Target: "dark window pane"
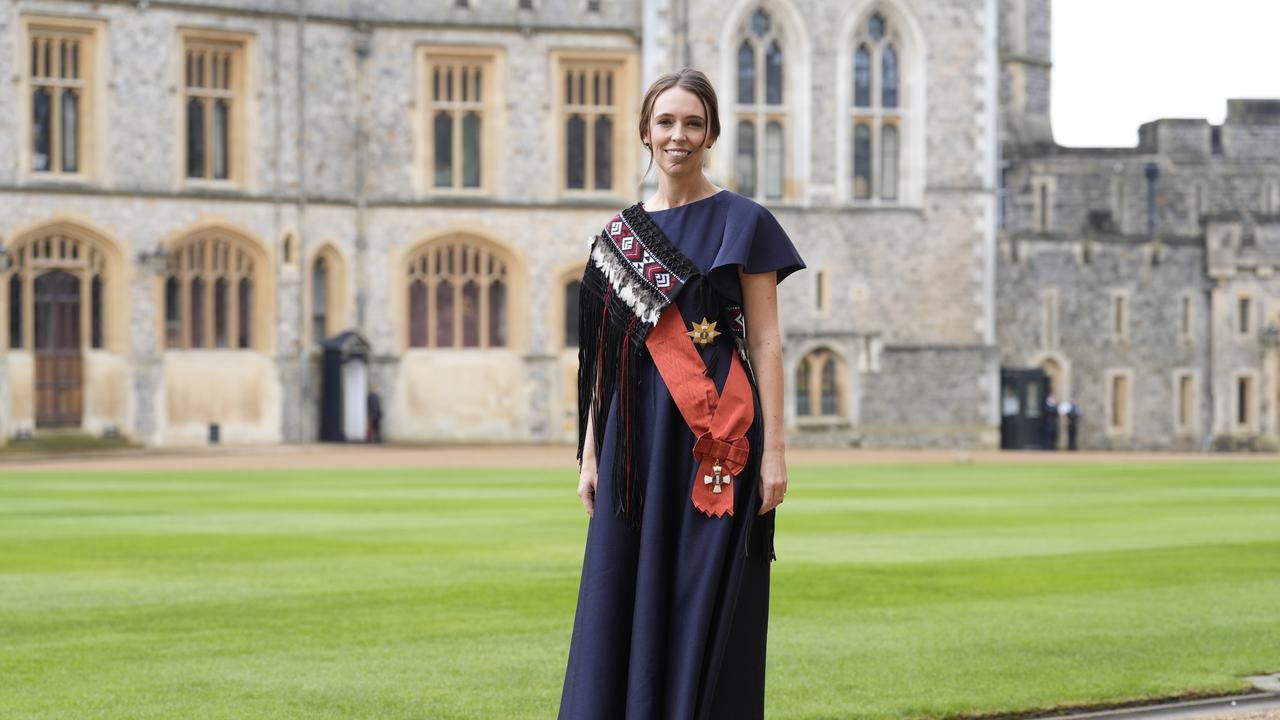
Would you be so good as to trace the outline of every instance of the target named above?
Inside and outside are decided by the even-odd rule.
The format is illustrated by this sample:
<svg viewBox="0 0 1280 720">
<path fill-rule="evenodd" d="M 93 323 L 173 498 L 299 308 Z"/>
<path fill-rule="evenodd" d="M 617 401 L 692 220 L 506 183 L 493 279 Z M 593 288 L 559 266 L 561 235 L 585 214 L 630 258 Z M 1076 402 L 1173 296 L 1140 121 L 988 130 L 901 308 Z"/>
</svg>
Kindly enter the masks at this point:
<svg viewBox="0 0 1280 720">
<path fill-rule="evenodd" d="M 853 161 L 854 198 L 859 199 L 869 199 L 871 195 L 871 146 L 870 127 L 864 123 L 857 123 L 854 128 Z"/>
<path fill-rule="evenodd" d="M 881 197 L 886 200 L 897 200 L 899 148 L 898 129 L 893 125 L 884 125 L 881 131 Z"/>
<path fill-rule="evenodd" d="M 779 199 L 783 197 L 785 185 L 785 153 L 783 131 L 779 122 L 769 122 L 766 127 L 765 148 L 765 189 L 766 197 L 772 199 Z"/>
<path fill-rule="evenodd" d="M 177 348 L 181 346 L 180 286 L 179 280 L 175 277 L 170 277 L 166 279 L 165 292 L 165 347 L 170 348 Z"/>
<path fill-rule="evenodd" d="M 612 189 L 612 135 L 613 129 L 611 117 L 601 115 L 597 117 L 594 123 L 594 189 Z"/>
<path fill-rule="evenodd" d="M 870 54 L 865 46 L 861 46 L 855 53 L 854 60 L 854 106 L 859 107 L 866 107 L 870 105 L 870 85 L 871 81 Z"/>
<path fill-rule="evenodd" d="M 220 348 L 228 347 L 228 282 L 223 278 L 218 278 L 214 284 L 213 310 L 214 338 L 214 346 Z"/>
<path fill-rule="evenodd" d="M 462 347 L 479 347 L 480 341 L 480 291 L 479 284 L 474 280 L 470 280 L 462 286 Z"/>
<path fill-rule="evenodd" d="M 572 281 L 565 286 L 565 347 L 575 347 L 579 346 L 580 301 L 581 281 Z"/>
<path fill-rule="evenodd" d="M 253 316 L 253 294 L 252 283 L 247 277 L 239 282 L 238 312 L 239 316 L 238 335 L 238 347 L 242 349 L 250 348 L 252 335 L 251 330 L 251 320 Z"/>
<path fill-rule="evenodd" d="M 189 302 L 190 314 L 189 324 L 190 328 L 191 348 L 204 348 L 204 327 L 203 323 L 204 315 L 205 283 L 201 278 L 194 278 L 190 284 L 190 298 Z"/>
<path fill-rule="evenodd" d="M 1248 395 L 1248 381 L 1242 378 L 1237 380 L 1237 420 L 1238 424 L 1247 424 L 1249 418 Z"/>
<path fill-rule="evenodd" d="M 452 283 L 447 280 L 443 280 L 436 286 L 436 307 L 435 311 L 436 327 L 435 347 L 454 347 L 454 289 Z"/>
<path fill-rule="evenodd" d="M 750 41 L 744 39 L 738 50 L 737 60 L 738 64 L 737 75 L 737 101 L 742 104 L 754 104 L 755 76 L 755 66 L 754 51 Z"/>
<path fill-rule="evenodd" d="M 61 169 L 65 172 L 76 172 L 78 168 L 78 121 L 79 117 L 78 96 L 77 91 L 70 89 L 64 89 L 62 96 L 61 113 Z"/>
<path fill-rule="evenodd" d="M 90 316 L 91 348 L 103 348 L 104 331 L 103 324 L 104 312 L 103 279 L 98 275 L 94 275 L 91 284 L 91 299 Z"/>
<path fill-rule="evenodd" d="M 327 264 L 324 258 L 318 258 L 313 265 L 312 280 L 312 331 L 313 341 L 317 342 L 321 341 L 327 337 L 327 315 L 328 279 Z"/>
<path fill-rule="evenodd" d="M 225 179 L 229 177 L 229 147 L 230 143 L 229 130 L 229 107 L 227 101 L 220 99 L 215 102 L 213 109 L 213 131 L 212 135 L 213 145 L 213 177 L 217 179 Z"/>
<path fill-rule="evenodd" d="M 751 23 L 753 32 L 758 36 L 763 36 L 768 33 L 771 26 L 771 19 L 768 13 L 762 9 L 758 9 L 753 15 Z"/>
<path fill-rule="evenodd" d="M 49 90 L 45 88 L 38 88 L 33 92 L 32 99 L 33 114 L 32 119 L 32 171 L 47 171 L 51 169 L 51 96 Z"/>
<path fill-rule="evenodd" d="M 882 106 L 888 108 L 894 108 L 898 106 L 898 72 L 897 55 L 893 46 L 889 45 L 885 49 L 882 56 L 881 76 Z"/>
<path fill-rule="evenodd" d="M 409 347 L 427 347 L 427 327 L 428 319 L 427 310 L 428 296 L 426 284 L 421 280 L 416 280 L 409 286 Z"/>
<path fill-rule="evenodd" d="M 474 85 L 473 89 L 475 102 L 482 102 L 482 70 L 478 67 L 474 72 Z"/>
<path fill-rule="evenodd" d="M 748 197 L 754 196 L 756 191 L 756 162 L 755 129 L 753 124 L 748 121 L 740 121 L 737 130 L 737 140 L 735 170 L 736 190 L 741 194 Z"/>
<path fill-rule="evenodd" d="M 463 186 L 471 188 L 479 187 L 481 183 L 481 118 L 476 112 L 469 112 L 462 120 Z"/>
<path fill-rule="evenodd" d="M 505 283 L 499 279 L 491 283 L 489 287 L 489 347 L 505 347 L 507 343 L 507 295 Z"/>
<path fill-rule="evenodd" d="M 810 386 L 809 369 L 809 358 L 802 358 L 797 368 L 796 377 L 796 414 L 800 416 L 807 416 L 812 414 L 810 403 L 809 384 Z"/>
<path fill-rule="evenodd" d="M 869 25 L 869 33 L 873 40 L 878 41 L 884 36 L 885 30 L 885 25 L 883 17 L 878 12 L 870 18 Z"/>
<path fill-rule="evenodd" d="M 453 161 L 452 157 L 453 139 L 453 122 L 452 115 L 445 111 L 441 111 L 436 114 L 433 124 L 434 158 L 434 183 L 436 187 L 451 187 L 453 183 Z"/>
<path fill-rule="evenodd" d="M 205 144 L 203 106 L 198 98 L 190 98 L 187 103 L 186 109 L 187 115 L 187 176 L 191 178 L 203 178 L 205 173 Z"/>
<path fill-rule="evenodd" d="M 23 313 L 23 281 L 21 275 L 15 274 L 9 278 L 9 349 L 20 349 L 23 345 L 23 329 L 22 325 Z"/>
<path fill-rule="evenodd" d="M 783 104 L 783 53 L 778 41 L 773 41 L 768 47 L 765 58 L 766 88 L 766 103 L 772 105 Z"/>
<path fill-rule="evenodd" d="M 585 121 L 580 115 L 573 115 L 568 118 L 566 128 L 566 180 L 568 189 L 585 189 L 585 160 L 586 132 Z"/>
<path fill-rule="evenodd" d="M 834 358 L 828 358 L 823 366 L 821 381 L 821 415 L 838 415 L 838 403 L 836 377 L 836 366 Z"/>
</svg>

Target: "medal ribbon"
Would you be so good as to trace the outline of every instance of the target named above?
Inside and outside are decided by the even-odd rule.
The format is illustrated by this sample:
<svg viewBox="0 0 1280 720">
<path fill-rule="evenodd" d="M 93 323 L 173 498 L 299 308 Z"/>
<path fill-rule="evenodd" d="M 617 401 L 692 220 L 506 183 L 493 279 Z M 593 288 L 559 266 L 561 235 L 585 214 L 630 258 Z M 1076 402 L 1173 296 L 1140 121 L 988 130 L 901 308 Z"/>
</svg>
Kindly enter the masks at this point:
<svg viewBox="0 0 1280 720">
<path fill-rule="evenodd" d="M 746 434 L 754 419 L 754 403 L 750 384 L 738 354 L 732 353 L 732 363 L 722 393 L 717 393 L 713 379 L 707 376 L 705 364 L 685 330 L 685 321 L 676 305 L 672 304 L 663 311 L 656 326 L 646 337 L 646 346 L 678 409 L 696 438 L 693 454 L 699 465 L 693 484 L 692 499 L 694 506 L 712 518 L 733 514 L 733 481 L 738 479 L 749 457 L 749 446 Z"/>
</svg>

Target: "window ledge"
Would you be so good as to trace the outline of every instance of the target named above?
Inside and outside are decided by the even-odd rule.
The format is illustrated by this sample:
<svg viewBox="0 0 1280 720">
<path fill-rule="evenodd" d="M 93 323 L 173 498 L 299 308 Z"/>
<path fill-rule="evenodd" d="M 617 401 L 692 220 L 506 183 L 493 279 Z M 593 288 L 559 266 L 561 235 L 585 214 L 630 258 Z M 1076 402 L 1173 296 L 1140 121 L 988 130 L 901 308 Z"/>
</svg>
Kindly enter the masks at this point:
<svg viewBox="0 0 1280 720">
<path fill-rule="evenodd" d="M 238 196 L 248 195 L 248 188 L 242 183 L 231 180 L 209 180 L 190 178 L 183 178 L 182 185 L 182 191 L 211 195 L 227 196 L 231 195 Z"/>
<path fill-rule="evenodd" d="M 95 180 L 89 173 L 69 173 L 35 172 L 29 171 L 20 175 L 24 186 L 36 188 L 43 187 L 55 187 L 62 188 L 73 187 L 85 189 L 92 189 L 97 187 Z"/>
<path fill-rule="evenodd" d="M 852 429 L 852 424 L 847 418 L 837 415 L 806 416 L 798 416 L 796 422 L 796 428 L 800 430 L 827 430 L 848 429 Z"/>
</svg>

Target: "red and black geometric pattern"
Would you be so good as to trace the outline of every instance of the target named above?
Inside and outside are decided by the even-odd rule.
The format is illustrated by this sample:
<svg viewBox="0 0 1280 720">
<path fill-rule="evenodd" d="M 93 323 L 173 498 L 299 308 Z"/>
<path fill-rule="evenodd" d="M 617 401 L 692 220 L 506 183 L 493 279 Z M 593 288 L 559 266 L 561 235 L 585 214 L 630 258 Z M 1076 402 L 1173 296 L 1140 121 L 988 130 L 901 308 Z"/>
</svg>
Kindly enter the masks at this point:
<svg viewBox="0 0 1280 720">
<path fill-rule="evenodd" d="M 606 234 L 625 260 L 630 263 L 636 274 L 655 290 L 661 293 L 669 300 L 675 297 L 687 279 L 680 277 L 660 261 L 655 254 L 638 235 L 620 213 L 610 221 L 606 228 Z"/>
</svg>

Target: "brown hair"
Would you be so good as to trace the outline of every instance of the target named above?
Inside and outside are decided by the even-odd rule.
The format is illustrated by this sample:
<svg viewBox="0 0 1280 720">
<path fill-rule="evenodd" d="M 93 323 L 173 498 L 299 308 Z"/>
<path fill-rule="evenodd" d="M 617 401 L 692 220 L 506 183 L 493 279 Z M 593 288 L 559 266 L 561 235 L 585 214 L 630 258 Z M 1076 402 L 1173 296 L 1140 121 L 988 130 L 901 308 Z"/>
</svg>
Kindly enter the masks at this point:
<svg viewBox="0 0 1280 720">
<path fill-rule="evenodd" d="M 718 139 L 721 131 L 716 93 L 710 81 L 704 73 L 698 70 L 686 67 L 676 72 L 663 74 L 653 82 L 644 95 L 639 121 L 639 135 L 643 143 L 652 118 L 654 104 L 658 96 L 665 91 L 674 87 L 682 88 L 696 95 L 701 101 L 707 114 L 706 118 L 710 142 Z M 652 148 L 648 148 L 650 155 L 650 161 L 644 175 L 647 175 L 652 166 L 653 156 Z"/>
</svg>

